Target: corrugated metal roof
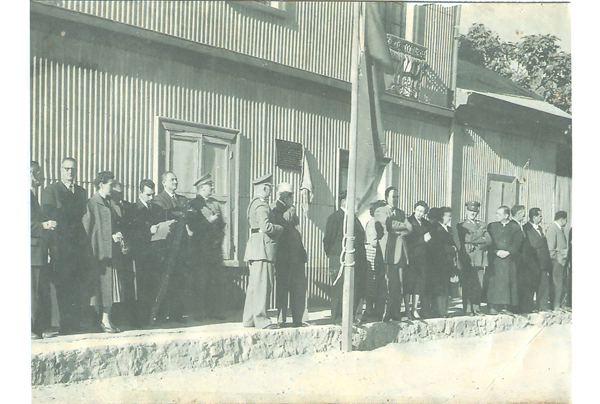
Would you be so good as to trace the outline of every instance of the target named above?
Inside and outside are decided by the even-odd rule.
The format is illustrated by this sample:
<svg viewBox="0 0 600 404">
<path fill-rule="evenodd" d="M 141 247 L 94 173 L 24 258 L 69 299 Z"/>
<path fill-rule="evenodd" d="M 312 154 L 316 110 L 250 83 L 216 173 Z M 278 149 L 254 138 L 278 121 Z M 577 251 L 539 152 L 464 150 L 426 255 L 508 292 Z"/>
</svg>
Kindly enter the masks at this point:
<svg viewBox="0 0 600 404">
<path fill-rule="evenodd" d="M 572 119 L 571 115 L 545 101 L 525 97 L 521 97 L 513 95 L 508 95 L 492 93 L 467 89 L 457 88 L 457 99 L 456 101 L 457 107 L 467 103 L 469 95 L 474 93 L 496 99 L 546 113 L 568 119 Z"/>
</svg>

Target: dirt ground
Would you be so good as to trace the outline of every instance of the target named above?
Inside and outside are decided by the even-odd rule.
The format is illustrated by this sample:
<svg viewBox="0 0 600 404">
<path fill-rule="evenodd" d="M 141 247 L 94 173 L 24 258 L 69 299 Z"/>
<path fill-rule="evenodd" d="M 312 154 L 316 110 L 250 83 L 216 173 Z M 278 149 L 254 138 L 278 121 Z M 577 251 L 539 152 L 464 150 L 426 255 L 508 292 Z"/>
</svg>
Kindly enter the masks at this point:
<svg viewBox="0 0 600 404">
<path fill-rule="evenodd" d="M 571 402 L 571 324 L 506 332 L 479 338 L 453 339 L 403 344 L 391 344 L 373 351 L 345 353 L 338 352 L 250 362 L 222 368 L 176 371 L 133 377 L 122 377 L 60 385 L 33 387 L 31 400 L 35 403 L 168 403 L 203 402 L 331 402 L 476 403 L 551 402 Z"/>
</svg>

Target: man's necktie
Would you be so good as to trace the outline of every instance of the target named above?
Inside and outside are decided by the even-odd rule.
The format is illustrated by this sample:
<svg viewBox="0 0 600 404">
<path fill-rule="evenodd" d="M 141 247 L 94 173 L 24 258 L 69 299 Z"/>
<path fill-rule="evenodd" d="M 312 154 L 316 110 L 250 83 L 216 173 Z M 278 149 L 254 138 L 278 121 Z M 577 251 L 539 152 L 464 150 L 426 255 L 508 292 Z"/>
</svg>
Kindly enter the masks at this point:
<svg viewBox="0 0 600 404">
<path fill-rule="evenodd" d="M 544 237 L 544 232 L 542 227 L 540 226 L 539 225 L 538 229 L 541 236 L 542 237 Z"/>
<path fill-rule="evenodd" d="M 73 193 L 74 193 L 74 184 L 70 184 L 69 187 L 70 192 Z"/>
<path fill-rule="evenodd" d="M 175 194 L 174 195 L 173 193 L 172 198 L 173 205 L 175 208 L 179 206 L 178 205 L 177 199 Z"/>
</svg>

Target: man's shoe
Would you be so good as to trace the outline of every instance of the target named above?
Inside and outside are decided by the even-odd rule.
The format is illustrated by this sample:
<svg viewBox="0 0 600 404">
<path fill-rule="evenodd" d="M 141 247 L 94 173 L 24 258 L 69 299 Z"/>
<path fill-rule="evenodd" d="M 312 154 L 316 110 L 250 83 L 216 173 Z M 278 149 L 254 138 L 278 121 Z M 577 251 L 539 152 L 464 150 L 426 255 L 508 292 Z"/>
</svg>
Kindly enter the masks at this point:
<svg viewBox="0 0 600 404">
<path fill-rule="evenodd" d="M 489 309 L 489 314 L 492 315 L 498 315 L 498 311 L 496 309 L 492 308 Z"/>
<path fill-rule="evenodd" d="M 36 333 L 32 332 L 31 333 L 31 340 L 38 340 L 42 338 L 41 336 Z"/>
<path fill-rule="evenodd" d="M 271 323 L 273 324 L 266 325 L 268 326 L 263 327 L 263 329 L 278 329 L 281 327 L 277 324 Z"/>
</svg>

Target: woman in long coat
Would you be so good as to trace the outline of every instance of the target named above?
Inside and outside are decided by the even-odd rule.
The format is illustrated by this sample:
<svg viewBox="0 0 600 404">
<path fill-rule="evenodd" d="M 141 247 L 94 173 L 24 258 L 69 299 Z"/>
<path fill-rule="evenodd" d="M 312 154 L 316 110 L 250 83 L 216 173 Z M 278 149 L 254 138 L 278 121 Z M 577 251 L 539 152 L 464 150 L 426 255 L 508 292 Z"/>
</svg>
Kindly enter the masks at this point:
<svg viewBox="0 0 600 404">
<path fill-rule="evenodd" d="M 451 225 L 452 214 L 450 207 L 442 207 L 437 210 L 435 217 L 429 216 L 432 221 L 431 234 L 431 239 L 428 246 L 429 262 L 429 270 L 427 278 L 427 294 L 432 298 L 432 302 L 436 309 L 437 313 L 440 317 L 447 317 L 448 305 L 448 298 L 450 294 L 450 278 L 456 274 L 455 258 L 457 250 L 454 241 Z"/>
<path fill-rule="evenodd" d="M 422 201 L 418 201 L 414 206 L 414 213 L 407 219 L 412 226 L 412 233 L 406 237 L 409 264 L 407 270 L 403 272 L 404 294 L 405 298 L 406 310 L 409 319 L 416 318 L 420 318 L 417 309 L 419 298 L 425 291 L 425 287 L 427 268 L 427 244 L 431 238 L 430 230 L 431 226 L 429 222 L 424 218 L 429 208 L 426 202 Z M 412 294 L 412 308 L 409 308 L 409 298 Z"/>
<path fill-rule="evenodd" d="M 121 331 L 111 323 L 111 310 L 113 302 L 120 302 L 119 280 L 117 274 L 117 260 L 119 256 L 118 252 L 120 248 L 123 237 L 121 233 L 117 228 L 117 215 L 109 198 L 114 182 L 114 174 L 109 171 L 99 172 L 94 182 L 97 192 L 88 200 L 87 211 L 83 218 L 83 223 L 91 249 L 91 294 L 90 305 L 94 307 L 98 313 L 102 312 L 101 327 L 104 332 L 115 333 Z"/>
</svg>

